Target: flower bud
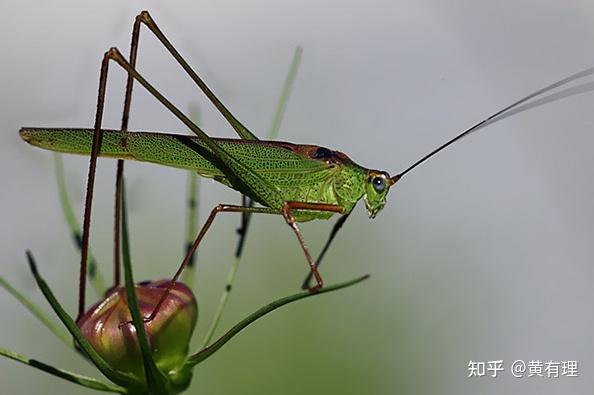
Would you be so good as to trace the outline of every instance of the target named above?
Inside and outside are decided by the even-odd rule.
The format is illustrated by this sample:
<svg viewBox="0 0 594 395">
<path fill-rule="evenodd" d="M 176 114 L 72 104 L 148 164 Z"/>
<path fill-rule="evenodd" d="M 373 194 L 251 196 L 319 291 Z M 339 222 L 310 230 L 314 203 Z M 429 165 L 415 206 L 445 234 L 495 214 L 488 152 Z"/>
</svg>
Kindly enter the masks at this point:
<svg viewBox="0 0 594 395">
<path fill-rule="evenodd" d="M 90 308 L 77 322 L 84 336 L 94 348 L 112 367 L 123 372 L 133 374 L 141 383 L 145 381 L 143 361 L 138 341 L 127 302 L 125 287 L 118 287 L 108 292 L 104 299 Z M 197 302 L 191 290 L 184 284 L 177 282 L 172 288 L 153 320 L 144 324 L 152 356 L 158 368 L 166 374 L 174 374 L 183 364 L 188 353 L 189 342 L 197 320 Z M 141 316 L 146 318 L 150 316 L 171 280 L 161 280 L 156 282 L 144 282 L 134 285 Z"/>
</svg>

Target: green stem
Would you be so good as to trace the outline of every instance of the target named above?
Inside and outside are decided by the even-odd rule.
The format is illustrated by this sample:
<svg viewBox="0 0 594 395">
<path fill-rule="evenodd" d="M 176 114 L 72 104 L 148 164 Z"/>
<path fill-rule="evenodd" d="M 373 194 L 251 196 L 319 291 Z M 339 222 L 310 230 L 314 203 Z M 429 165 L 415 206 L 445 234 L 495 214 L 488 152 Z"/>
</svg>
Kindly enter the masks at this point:
<svg viewBox="0 0 594 395">
<path fill-rule="evenodd" d="M 267 314 L 287 304 L 306 298 L 320 295 L 354 285 L 370 277 L 366 275 L 355 279 L 330 286 L 325 287 L 316 292 L 305 291 L 279 299 L 261 308 L 238 323 L 211 345 L 204 348 L 198 352 L 189 356 L 184 367 L 189 369 L 208 358 L 242 330 L 255 321 Z"/>
<path fill-rule="evenodd" d="M 185 254 L 189 251 L 197 234 L 197 222 L 199 214 L 199 204 L 198 200 L 199 186 L 199 181 L 197 173 L 189 170 L 187 180 L 186 215 L 186 231 Z M 182 280 L 190 289 L 194 289 L 196 261 L 197 253 L 194 253 L 191 257 L 186 268 L 183 273 Z M 190 119 L 197 125 L 199 125 L 200 117 L 199 106 L 190 104 L 189 109 Z"/>
<path fill-rule="evenodd" d="M 230 295 L 233 285 L 236 274 L 241 258 L 241 256 L 236 256 L 228 274 L 225 289 L 221 297 L 211 325 L 204 338 L 202 342 L 201 348 L 205 347 L 209 344 L 212 339 L 220 321 Z"/>
<path fill-rule="evenodd" d="M 72 339 L 65 331 L 52 320 L 36 305 L 10 284 L 2 277 L 0 275 L 0 285 L 14 297 L 57 337 L 70 348 L 73 346 Z"/>
<path fill-rule="evenodd" d="M 197 173 L 193 172 L 188 172 L 187 183 L 187 212 L 186 219 L 187 223 L 186 228 L 186 237 L 185 252 L 187 253 L 191 247 L 197 233 L 197 219 L 199 210 L 198 201 L 198 190 L 199 186 Z M 196 253 L 194 253 L 191 258 L 183 274 L 182 281 L 192 289 L 194 288 L 194 275 L 196 264 Z"/>
<path fill-rule="evenodd" d="M 283 86 L 278 102 L 276 111 L 272 123 L 268 137 L 269 140 L 274 140 L 277 138 L 280 127 L 288 102 L 301 60 L 303 49 L 299 45 L 295 49 L 291 65 Z"/>
<path fill-rule="evenodd" d="M 93 378 L 81 375 L 64 370 L 56 368 L 52 366 L 36 360 L 28 358 L 20 354 L 0 347 L 0 355 L 38 369 L 55 376 L 79 385 L 92 389 L 100 391 L 127 394 L 128 392 L 125 388 L 98 380 Z"/>
</svg>

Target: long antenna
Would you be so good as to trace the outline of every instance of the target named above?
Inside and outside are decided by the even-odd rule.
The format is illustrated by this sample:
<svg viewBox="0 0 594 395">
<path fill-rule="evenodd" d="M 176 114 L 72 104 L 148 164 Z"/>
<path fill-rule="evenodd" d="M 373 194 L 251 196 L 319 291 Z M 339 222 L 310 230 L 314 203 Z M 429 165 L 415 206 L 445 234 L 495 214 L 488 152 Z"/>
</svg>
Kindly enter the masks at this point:
<svg viewBox="0 0 594 395">
<path fill-rule="evenodd" d="M 487 118 L 477 123 L 444 144 L 429 153 L 417 161 L 405 170 L 391 178 L 391 183 L 393 184 L 397 182 L 400 178 L 413 169 L 431 157 L 457 141 L 463 138 L 494 121 L 499 120 L 495 118 L 501 119 L 503 115 L 522 104 L 534 98 L 578 79 L 594 74 L 594 67 L 592 67 L 572 75 L 536 91 L 529 95 L 498 111 Z"/>
</svg>

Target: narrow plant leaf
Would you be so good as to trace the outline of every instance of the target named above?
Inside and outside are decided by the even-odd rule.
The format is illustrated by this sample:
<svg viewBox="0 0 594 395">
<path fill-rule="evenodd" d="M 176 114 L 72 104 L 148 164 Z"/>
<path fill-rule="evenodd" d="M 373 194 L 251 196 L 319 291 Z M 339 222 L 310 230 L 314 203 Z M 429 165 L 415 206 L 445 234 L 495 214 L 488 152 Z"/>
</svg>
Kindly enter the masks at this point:
<svg viewBox="0 0 594 395">
<path fill-rule="evenodd" d="M 79 251 L 81 250 L 82 237 L 81 230 L 68 195 L 63 166 L 62 157 L 60 153 L 54 153 L 54 162 L 59 195 L 62 210 L 76 246 Z M 101 274 L 98 270 L 98 266 L 96 260 L 89 249 L 88 258 L 88 277 L 98 297 L 102 297 L 106 290 L 105 282 Z"/>
<path fill-rule="evenodd" d="M 244 319 L 237 324 L 211 345 L 206 347 L 189 357 L 186 363 L 188 369 L 203 361 L 213 354 L 243 329 L 255 321 L 267 314 L 287 304 L 306 298 L 320 295 L 354 285 L 369 278 L 369 274 L 364 276 L 345 282 L 325 287 L 316 292 L 305 291 L 279 299 L 261 308 Z"/>
<path fill-rule="evenodd" d="M 31 359 L 12 351 L 0 347 L 0 355 L 27 365 L 76 384 L 92 389 L 100 391 L 126 394 L 129 392 L 124 388 L 110 383 L 106 383 L 96 379 L 67 371 L 62 369 L 57 368 L 34 359 Z"/>
<path fill-rule="evenodd" d="M 27 251 L 27 257 L 31 271 L 40 289 L 50 305 L 84 352 L 98 369 L 109 379 L 113 382 L 129 389 L 137 387 L 139 383 L 130 376 L 115 370 L 97 353 L 84 337 L 74 321 L 65 311 L 55 297 L 53 293 L 43 278 L 39 274 L 34 258 L 30 251 Z"/>
<path fill-rule="evenodd" d="M 2 277 L 0 275 L 0 285 L 16 299 L 40 321 L 45 326 L 57 337 L 70 348 L 73 346 L 71 338 L 57 323 L 52 320 L 36 305 L 32 302 L 23 294 L 15 288 Z"/>
<path fill-rule="evenodd" d="M 284 83 L 278 102 L 277 107 L 267 139 L 274 140 L 277 138 L 280 127 L 288 102 L 301 60 L 303 50 L 301 46 L 296 46 L 290 68 Z"/>
<path fill-rule="evenodd" d="M 161 371 L 157 367 L 152 356 L 144 326 L 144 322 L 139 309 L 135 290 L 132 270 L 131 265 L 129 239 L 127 215 L 127 206 L 125 180 L 122 177 L 122 186 L 121 190 L 122 196 L 122 213 L 121 217 L 122 221 L 122 247 L 126 294 L 129 307 L 142 355 L 146 378 L 147 386 L 152 394 L 167 394 L 167 379 Z"/>
<path fill-rule="evenodd" d="M 241 255 L 237 256 L 236 254 L 232 265 L 227 276 L 226 285 L 218 304 L 217 309 L 215 313 L 211 324 L 202 342 L 201 347 L 205 347 L 209 344 L 213 337 L 222 317 L 223 312 L 226 306 L 232 289 L 239 264 L 241 259 Z"/>
<path fill-rule="evenodd" d="M 186 210 L 186 239 L 184 253 L 187 254 L 190 249 L 197 234 L 197 222 L 199 215 L 199 203 L 198 198 L 200 182 L 196 171 L 189 171 L 187 179 Z M 191 257 L 185 270 L 182 275 L 182 280 L 190 289 L 194 289 L 194 285 L 196 262 L 198 253 L 196 251 Z M 199 107 L 195 104 L 189 106 L 189 112 L 191 120 L 197 125 L 200 125 Z"/>
<path fill-rule="evenodd" d="M 199 180 L 197 175 L 195 172 L 189 171 L 187 178 L 187 194 L 186 199 L 187 203 L 186 216 L 186 239 L 184 251 L 185 255 L 190 250 L 197 233 L 197 221 L 199 213 L 198 193 L 199 189 Z M 192 289 L 194 288 L 194 283 L 197 253 L 195 252 L 192 256 L 183 274 L 182 281 Z"/>
</svg>

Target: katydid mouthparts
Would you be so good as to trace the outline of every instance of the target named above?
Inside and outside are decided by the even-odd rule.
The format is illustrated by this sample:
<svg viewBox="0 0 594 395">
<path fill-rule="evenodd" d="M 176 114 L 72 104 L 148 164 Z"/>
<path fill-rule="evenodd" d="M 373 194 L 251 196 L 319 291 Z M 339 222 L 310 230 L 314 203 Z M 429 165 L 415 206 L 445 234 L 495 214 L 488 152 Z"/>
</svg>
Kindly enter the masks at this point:
<svg viewBox="0 0 594 395">
<path fill-rule="evenodd" d="M 195 171 L 201 176 L 210 178 L 238 191 L 257 202 L 260 206 L 219 205 L 213 209 L 189 253 L 193 253 L 216 216 L 220 212 L 264 213 L 282 215 L 296 235 L 309 264 L 310 272 L 302 287 L 315 291 L 324 285 L 317 268 L 328 247 L 358 201 L 363 200 L 369 217 L 373 218 L 384 208 L 389 189 L 413 169 L 450 145 L 489 124 L 535 105 L 537 98 L 546 103 L 546 94 L 569 83 L 594 74 L 594 67 L 572 75 L 536 91 L 500 110 L 472 126 L 421 158 L 406 169 L 394 175 L 382 170 L 369 169 L 357 164 L 344 153 L 321 146 L 260 140 L 235 118 L 185 61 L 157 26 L 146 10 L 137 18 L 137 24 L 143 23 L 150 29 L 226 119 L 240 137 L 236 139 L 210 137 L 153 87 L 117 49 L 113 48 L 106 52 L 102 66 L 96 122 L 94 129 L 64 128 L 22 128 L 19 135 L 29 144 L 53 151 L 76 154 L 106 157 L 147 162 Z M 197 135 L 193 136 L 152 132 L 135 132 L 101 129 L 101 120 L 107 75 L 107 66 L 110 60 L 124 68 L 130 79 L 136 80 Z M 335 214 L 340 214 L 318 259 L 313 260 L 296 223 L 318 219 L 328 219 Z M 187 260 L 187 256 L 171 282 L 176 281 Z M 316 281 L 316 286 L 310 287 L 312 276 Z"/>
</svg>

